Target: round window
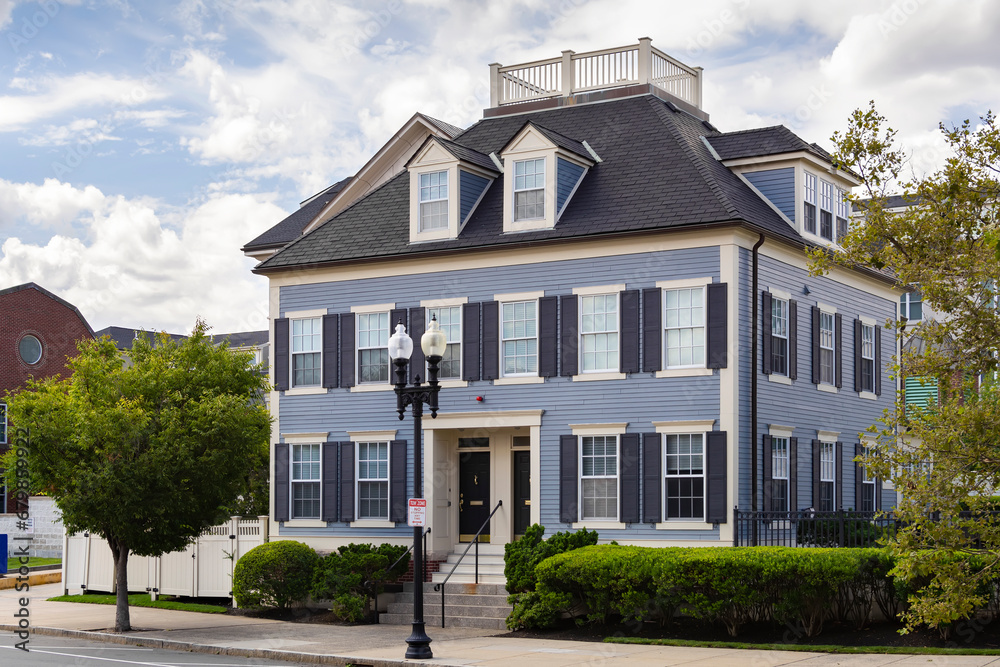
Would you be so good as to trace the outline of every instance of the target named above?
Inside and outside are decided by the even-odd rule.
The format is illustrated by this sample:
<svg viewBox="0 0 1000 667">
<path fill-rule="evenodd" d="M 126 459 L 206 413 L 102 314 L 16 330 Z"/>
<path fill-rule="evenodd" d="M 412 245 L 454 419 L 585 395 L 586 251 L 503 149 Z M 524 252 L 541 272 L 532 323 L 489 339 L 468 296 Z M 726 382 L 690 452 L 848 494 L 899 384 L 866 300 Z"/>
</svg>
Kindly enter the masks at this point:
<svg viewBox="0 0 1000 667">
<path fill-rule="evenodd" d="M 27 364 L 32 365 L 38 363 L 42 355 L 42 345 L 38 338 L 33 335 L 27 334 L 19 341 L 19 354 L 21 359 Z"/>
</svg>

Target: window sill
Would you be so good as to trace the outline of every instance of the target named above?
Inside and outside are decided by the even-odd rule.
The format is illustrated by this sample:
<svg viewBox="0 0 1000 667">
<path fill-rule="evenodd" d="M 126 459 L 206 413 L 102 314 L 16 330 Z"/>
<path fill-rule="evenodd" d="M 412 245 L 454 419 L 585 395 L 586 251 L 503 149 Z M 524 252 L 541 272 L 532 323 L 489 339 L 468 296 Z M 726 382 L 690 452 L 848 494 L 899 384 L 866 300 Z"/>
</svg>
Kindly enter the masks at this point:
<svg viewBox="0 0 1000 667">
<path fill-rule="evenodd" d="M 317 519 L 292 519 L 282 523 L 283 527 L 288 528 L 325 528 L 328 526 L 328 522 Z"/>
<path fill-rule="evenodd" d="M 871 392 L 865 391 L 859 392 L 859 397 L 863 399 L 870 400 L 877 400 L 878 396 Z"/>
<path fill-rule="evenodd" d="M 600 530 L 617 529 L 626 529 L 627 524 L 615 521 L 589 520 L 585 521 L 573 522 L 572 527 L 578 530 L 584 528 L 600 531 Z"/>
<path fill-rule="evenodd" d="M 525 376 L 521 377 L 515 376 L 513 377 L 508 377 L 498 378 L 493 380 L 493 385 L 507 385 L 530 384 L 540 384 L 544 382 L 545 378 L 538 376 Z"/>
<path fill-rule="evenodd" d="M 383 384 L 368 384 L 356 385 L 350 388 L 350 392 L 355 393 L 386 391 L 391 391 L 394 389 L 394 385 L 387 383 Z"/>
<path fill-rule="evenodd" d="M 792 385 L 792 380 L 788 376 L 784 375 L 778 375 L 771 373 L 773 374 L 768 374 L 768 381 L 787 385 Z"/>
<path fill-rule="evenodd" d="M 709 530 L 713 528 L 713 524 L 702 521 L 675 520 L 668 520 L 668 521 L 656 523 L 654 527 L 658 530 Z"/>
<path fill-rule="evenodd" d="M 817 390 L 829 393 L 838 394 L 839 390 L 836 386 L 827 384 L 818 384 L 816 386 Z"/>
<path fill-rule="evenodd" d="M 328 393 L 328 389 L 324 387 L 314 386 L 304 386 L 302 387 L 295 387 L 285 390 L 284 391 L 284 395 L 288 396 L 301 395 L 315 395 L 326 394 Z"/>
<path fill-rule="evenodd" d="M 369 519 L 355 520 L 349 524 L 351 528 L 395 528 L 396 522 L 385 520 Z"/>
<path fill-rule="evenodd" d="M 592 373 L 585 373 L 571 376 L 571 380 L 575 382 L 584 381 L 618 380 L 626 379 L 626 374 L 618 372 L 596 372 Z"/>
<path fill-rule="evenodd" d="M 463 388 L 468 386 L 468 382 L 464 380 L 456 379 L 450 379 L 446 380 L 439 380 L 439 386 L 443 388 Z"/>
<path fill-rule="evenodd" d="M 674 368 L 657 371 L 655 375 L 658 378 L 675 377 L 710 376 L 714 374 L 714 369 L 704 368 Z"/>
</svg>

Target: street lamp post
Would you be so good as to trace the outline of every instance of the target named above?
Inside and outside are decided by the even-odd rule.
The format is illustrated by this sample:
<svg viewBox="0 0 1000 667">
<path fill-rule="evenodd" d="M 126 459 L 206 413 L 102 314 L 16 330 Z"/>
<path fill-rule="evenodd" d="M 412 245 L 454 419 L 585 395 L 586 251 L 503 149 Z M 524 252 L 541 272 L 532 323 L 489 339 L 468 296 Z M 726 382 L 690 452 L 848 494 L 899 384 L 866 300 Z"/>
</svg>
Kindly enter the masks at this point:
<svg viewBox="0 0 1000 667">
<path fill-rule="evenodd" d="M 397 409 L 399 420 L 403 419 L 406 407 L 411 405 L 414 421 L 414 498 L 422 498 L 422 414 L 424 403 L 429 407 L 432 419 L 436 417 L 440 387 L 437 380 L 438 365 L 447 347 L 447 338 L 433 316 L 421 340 L 421 346 L 428 363 L 428 385 L 422 385 L 418 374 L 414 376 L 413 386 L 407 386 L 406 371 L 413 348 L 413 342 L 405 330 L 405 326 L 400 322 L 388 342 L 389 355 L 396 369 L 396 380 L 394 387 L 397 397 Z M 423 573 L 422 526 L 413 526 L 414 576 L 414 602 L 411 634 L 406 641 L 408 645 L 405 655 L 406 659 L 431 659 L 433 655 L 429 645 L 431 641 L 425 631 L 423 615 Z"/>
</svg>

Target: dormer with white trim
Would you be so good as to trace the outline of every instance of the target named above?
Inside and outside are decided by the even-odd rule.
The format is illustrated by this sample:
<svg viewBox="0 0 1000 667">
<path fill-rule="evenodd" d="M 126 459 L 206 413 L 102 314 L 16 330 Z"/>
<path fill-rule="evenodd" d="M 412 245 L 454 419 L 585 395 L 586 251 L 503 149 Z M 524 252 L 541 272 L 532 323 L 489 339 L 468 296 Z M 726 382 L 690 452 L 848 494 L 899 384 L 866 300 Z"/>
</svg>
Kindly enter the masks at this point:
<svg viewBox="0 0 1000 667">
<path fill-rule="evenodd" d="M 528 122 L 500 152 L 504 167 L 504 210 L 503 229 L 505 233 L 553 229 L 588 171 L 600 158 L 585 144 Z"/>
<path fill-rule="evenodd" d="M 500 172 L 491 158 L 468 148 L 438 137 L 429 137 L 406 165 L 410 181 L 410 243 L 444 240 L 457 238 L 488 189 Z"/>
</svg>

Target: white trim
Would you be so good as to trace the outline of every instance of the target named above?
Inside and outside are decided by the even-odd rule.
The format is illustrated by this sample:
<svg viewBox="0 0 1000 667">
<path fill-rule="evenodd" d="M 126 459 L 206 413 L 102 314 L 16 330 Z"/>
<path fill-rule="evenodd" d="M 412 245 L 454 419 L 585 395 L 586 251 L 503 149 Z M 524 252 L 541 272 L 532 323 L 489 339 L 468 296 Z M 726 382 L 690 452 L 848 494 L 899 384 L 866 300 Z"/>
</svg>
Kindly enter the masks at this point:
<svg viewBox="0 0 1000 667">
<path fill-rule="evenodd" d="M 568 424 L 574 436 L 586 436 L 621 435 L 625 433 L 629 422 L 620 422 L 618 423 Z"/>
<path fill-rule="evenodd" d="M 439 386 L 443 388 L 463 388 L 468 386 L 468 382 L 464 380 L 456 379 L 448 379 L 439 381 Z"/>
<path fill-rule="evenodd" d="M 859 398 L 870 400 L 877 400 L 878 396 L 871 392 L 866 391 L 862 391 L 858 393 Z"/>
<path fill-rule="evenodd" d="M 817 390 L 828 393 L 839 394 L 839 389 L 835 385 L 822 383 L 821 384 L 815 385 Z"/>
<path fill-rule="evenodd" d="M 621 284 L 605 285 L 601 286 L 579 287 L 573 288 L 572 293 L 576 295 L 595 295 L 610 294 L 618 292 L 625 291 L 626 287 L 626 283 L 619 283 Z"/>
<path fill-rule="evenodd" d="M 870 317 L 863 315 L 859 315 L 858 318 L 863 324 L 870 326 L 879 326 L 875 318 Z"/>
<path fill-rule="evenodd" d="M 287 521 L 281 523 L 286 528 L 324 528 L 328 527 L 328 522 L 320 519 L 290 519 Z"/>
<path fill-rule="evenodd" d="M 391 391 L 394 389 L 394 385 L 388 382 L 384 383 L 370 383 L 358 384 L 348 389 L 352 393 L 357 393 L 383 391 Z M 390 366 L 390 374 L 394 371 Z"/>
<path fill-rule="evenodd" d="M 612 371 L 598 371 L 594 372 L 589 372 L 571 376 L 571 381 L 577 382 L 582 381 L 622 380 L 626 378 L 626 374 Z"/>
<path fill-rule="evenodd" d="M 504 385 L 533 384 L 540 384 L 544 382 L 546 378 L 535 375 L 526 375 L 520 376 L 514 375 L 497 378 L 492 381 L 495 386 Z"/>
<path fill-rule="evenodd" d="M 392 528 L 396 527 L 397 523 L 389 520 L 369 519 L 362 519 L 360 520 L 353 521 L 348 525 L 352 528 Z"/>
<path fill-rule="evenodd" d="M 396 439 L 397 430 L 360 431 L 354 431 L 348 430 L 347 432 L 351 442 L 391 441 Z"/>
<path fill-rule="evenodd" d="M 700 367 L 684 367 L 664 369 L 655 372 L 655 377 L 659 378 L 678 377 L 710 376 L 714 375 L 715 369 Z"/>
<path fill-rule="evenodd" d="M 388 312 L 396 308 L 396 303 L 385 303 L 383 304 L 376 304 L 356 306 L 351 306 L 351 312 L 358 314 L 371 314 L 384 312 Z M 390 321 L 390 334 L 394 327 Z"/>
<path fill-rule="evenodd" d="M 792 299 L 791 294 L 787 291 L 775 288 L 769 287 L 767 291 L 769 291 L 773 297 L 776 297 L 788 301 Z"/>
<path fill-rule="evenodd" d="M 309 385 L 303 385 L 305 386 L 293 387 L 282 391 L 286 396 L 305 395 L 317 395 L 329 393 L 327 388 L 321 386 Z"/>
<path fill-rule="evenodd" d="M 508 293 L 494 294 L 493 299 L 499 302 L 507 302 L 526 301 L 540 298 L 545 295 L 544 290 L 539 290 L 535 291 L 531 291 L 515 293 Z"/>
<path fill-rule="evenodd" d="M 544 410 L 485 411 L 447 413 L 439 414 L 436 419 L 423 419 L 423 430 L 467 428 L 485 429 L 517 427 L 518 426 L 539 427 Z"/>
<path fill-rule="evenodd" d="M 681 519 L 668 521 L 662 521 L 655 524 L 655 529 L 660 530 L 708 530 L 713 528 L 714 524 L 710 522 L 700 521 L 690 521 Z"/>
<path fill-rule="evenodd" d="M 777 424 L 769 424 L 768 428 L 769 430 L 768 435 L 776 437 L 785 437 L 789 438 L 793 437 L 794 427 Z"/>
<path fill-rule="evenodd" d="M 324 309 L 317 309 L 293 311 L 284 311 L 284 317 L 288 319 L 309 319 L 323 316 L 328 314 L 328 309 L 322 308 Z"/>
<path fill-rule="evenodd" d="M 281 433 L 280 435 L 285 444 L 321 444 L 326 443 L 330 432 L 315 432 L 311 433 Z"/>
<path fill-rule="evenodd" d="M 787 385 L 791 385 L 793 381 L 786 375 L 776 374 L 773 372 L 767 375 L 769 382 L 773 382 Z"/>
<path fill-rule="evenodd" d="M 841 432 L 837 432 L 826 430 L 817 430 L 817 439 L 822 442 L 831 443 L 836 443 L 839 439 Z"/>
<path fill-rule="evenodd" d="M 739 292 L 741 257 L 739 241 L 719 244 L 720 281 L 733 287 L 734 292 L 727 298 L 727 336 L 728 363 L 726 368 L 719 369 L 719 430 L 727 433 L 726 480 L 727 499 L 726 506 L 727 522 L 719 524 L 719 539 L 731 542 L 734 530 L 733 508 L 742 482 L 739 468 L 740 440 L 740 385 L 737 371 L 741 366 L 741 332 L 736 324 L 739 320 L 741 300 L 735 295 Z"/>
<path fill-rule="evenodd" d="M 651 422 L 658 434 L 689 434 L 706 433 L 712 431 L 716 420 L 711 419 L 709 420 L 684 420 L 662 421 L 655 421 Z"/>
<path fill-rule="evenodd" d="M 451 298 L 432 299 L 420 300 L 420 306 L 427 308 L 438 308 L 462 305 L 468 302 L 468 297 L 455 297 Z"/>
<path fill-rule="evenodd" d="M 572 527 L 578 530 L 584 528 L 598 531 L 611 530 L 626 529 L 628 524 L 622 522 L 610 521 L 580 521 L 572 523 Z"/>
<path fill-rule="evenodd" d="M 826 313 L 831 314 L 836 314 L 838 309 L 834 306 L 829 305 L 821 302 L 817 302 L 816 305 L 819 310 Z"/>
<path fill-rule="evenodd" d="M 713 283 L 713 277 L 705 277 L 701 278 L 691 278 L 671 280 L 662 280 L 655 283 L 656 287 L 663 289 L 680 289 L 692 287 L 699 287 Z"/>
</svg>

